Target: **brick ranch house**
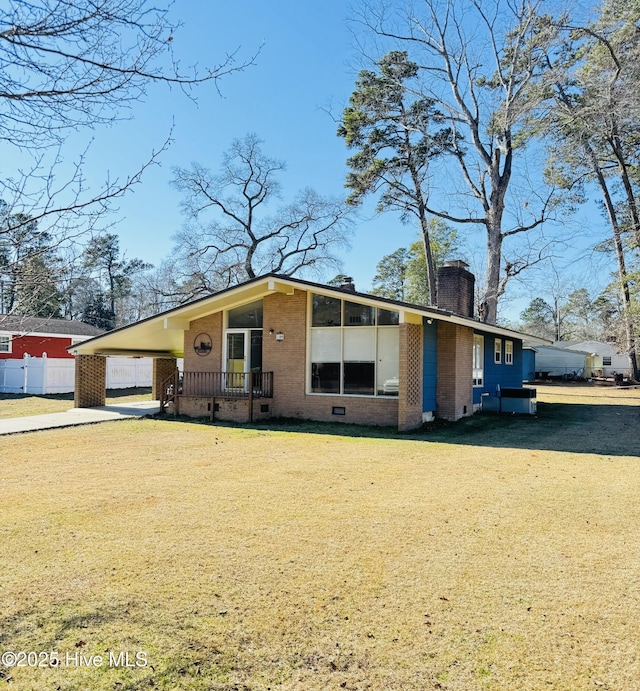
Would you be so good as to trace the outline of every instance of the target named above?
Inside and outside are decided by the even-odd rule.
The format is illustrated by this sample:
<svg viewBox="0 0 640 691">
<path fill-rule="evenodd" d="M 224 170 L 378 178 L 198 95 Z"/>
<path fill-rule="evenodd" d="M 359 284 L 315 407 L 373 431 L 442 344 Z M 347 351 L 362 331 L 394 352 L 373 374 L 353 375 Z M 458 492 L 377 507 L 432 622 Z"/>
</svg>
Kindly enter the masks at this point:
<svg viewBox="0 0 640 691">
<path fill-rule="evenodd" d="M 274 274 L 265 275 L 69 348 L 76 357 L 75 406 L 82 407 L 105 405 L 105 357 L 111 355 L 154 358 L 153 396 L 160 401 L 169 390 L 173 411 L 190 416 L 209 416 L 213 419 L 245 421 L 274 416 L 391 426 L 404 430 L 415 428 L 435 415 L 452 421 L 471 414 L 479 408 L 483 392 L 495 393 L 496 387 L 522 387 L 522 334 L 473 320 L 474 277 L 462 262 L 448 262 L 439 275 L 440 308 L 421 307 L 357 292 L 350 281 L 338 288 Z M 177 377 L 176 358 L 184 357 L 184 373 Z"/>
</svg>

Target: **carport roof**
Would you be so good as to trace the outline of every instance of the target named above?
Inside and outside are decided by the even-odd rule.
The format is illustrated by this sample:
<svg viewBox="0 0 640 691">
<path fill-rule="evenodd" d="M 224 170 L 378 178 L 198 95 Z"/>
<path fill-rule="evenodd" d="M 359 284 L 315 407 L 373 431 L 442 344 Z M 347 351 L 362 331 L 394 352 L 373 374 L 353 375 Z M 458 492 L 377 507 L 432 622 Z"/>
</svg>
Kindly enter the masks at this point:
<svg viewBox="0 0 640 691">
<path fill-rule="evenodd" d="M 278 292 L 292 295 L 295 289 L 316 291 L 326 295 L 356 300 L 365 304 L 395 309 L 401 313 L 401 321 L 412 323 L 421 323 L 423 317 L 469 326 L 479 331 L 491 333 L 508 338 L 523 339 L 538 343 L 550 343 L 550 341 L 499 327 L 486 324 L 439 309 L 410 304 L 364 293 L 344 291 L 339 288 L 275 274 L 268 274 L 159 314 L 128 326 L 123 327 L 67 348 L 72 354 L 111 355 L 138 357 L 183 357 L 184 331 L 189 329 L 191 321 L 259 299 L 269 294 Z"/>
</svg>

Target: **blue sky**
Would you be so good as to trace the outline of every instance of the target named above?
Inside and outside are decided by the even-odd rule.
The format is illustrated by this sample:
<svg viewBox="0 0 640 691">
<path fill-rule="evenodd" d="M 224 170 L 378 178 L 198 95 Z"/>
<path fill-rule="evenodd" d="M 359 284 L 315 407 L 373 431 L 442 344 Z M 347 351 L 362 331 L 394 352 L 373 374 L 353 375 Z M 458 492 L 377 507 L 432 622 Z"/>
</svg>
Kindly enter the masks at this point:
<svg viewBox="0 0 640 691">
<path fill-rule="evenodd" d="M 172 12 L 184 25 L 174 36 L 173 48 L 183 65 L 198 63 L 203 66 L 219 63 L 227 52 L 237 51 L 239 62 L 261 49 L 254 66 L 220 81 L 220 95 L 213 84 L 204 84 L 194 91 L 195 103 L 178 90 L 154 86 L 143 103 L 136 104 L 128 119 L 108 128 L 80 133 L 67 152 L 68 161 L 91 141 L 85 176 L 88 183 L 97 186 L 107 177 L 125 177 L 162 144 L 173 126 L 173 144 L 161 157 L 161 165 L 147 171 L 141 183 L 119 203 L 118 224 L 111 230 L 120 236 L 121 247 L 129 258 L 137 257 L 157 265 L 171 252 L 173 234 L 181 227 L 180 194 L 170 187 L 173 166 L 188 167 L 194 160 L 216 171 L 223 153 L 233 140 L 253 131 L 264 140 L 264 153 L 287 162 L 287 171 L 281 178 L 285 201 L 306 186 L 326 195 L 343 195 L 348 152 L 342 139 L 336 137 L 336 124 L 328 110 L 339 116 L 351 93 L 360 66 L 348 22 L 349 7 L 343 0 L 326 0 L 321 3 L 280 0 L 270 3 L 254 0 L 188 2 L 183 0 L 174 3 Z M 373 203 L 360 213 L 350 251 L 343 258 L 343 270 L 354 277 L 358 290 L 369 290 L 377 262 L 385 255 L 418 239 L 414 227 L 403 225 L 395 214 L 374 217 Z M 532 287 L 511 290 L 511 319 L 531 300 Z M 572 262 L 577 282 L 599 275 L 590 261 Z M 476 230 L 469 245 L 468 256 L 483 256 L 483 235 Z M 581 223 L 603 225 L 593 208 Z M 480 277 L 480 262 L 472 266 Z"/>
<path fill-rule="evenodd" d="M 223 153 L 233 140 L 253 131 L 264 141 L 263 148 L 268 155 L 286 161 L 287 169 L 281 178 L 284 198 L 292 197 L 298 190 L 308 186 L 325 195 L 343 195 L 348 151 L 336 133 L 336 125 L 328 109 L 339 115 L 352 91 L 358 68 L 352 66 L 351 36 L 347 26 L 347 6 L 339 0 L 313 4 L 289 1 L 270 3 L 243 0 L 235 3 L 197 3 L 177 3 L 174 9 L 188 12 L 180 16 L 184 26 L 177 32 L 172 46 L 185 64 L 196 62 L 203 65 L 219 62 L 225 53 L 238 50 L 238 62 L 261 48 L 254 66 L 220 81 L 220 95 L 212 84 L 195 89 L 196 104 L 179 91 L 155 87 L 146 102 L 137 106 L 131 120 L 104 131 L 93 133 L 91 173 L 99 180 L 102 168 L 112 174 L 125 174 L 162 142 L 173 125 L 173 144 L 162 157 L 161 166 L 147 171 L 141 185 L 119 204 L 121 221 L 115 229 L 127 254 L 157 264 L 170 252 L 172 235 L 183 223 L 179 210 L 180 194 L 169 186 L 173 166 L 188 167 L 194 160 L 216 171 Z M 390 216 L 368 222 L 364 213 L 357 229 L 352 252 L 344 258 L 344 267 L 362 289 L 369 288 L 380 257 L 413 240 L 414 231 Z"/>
</svg>

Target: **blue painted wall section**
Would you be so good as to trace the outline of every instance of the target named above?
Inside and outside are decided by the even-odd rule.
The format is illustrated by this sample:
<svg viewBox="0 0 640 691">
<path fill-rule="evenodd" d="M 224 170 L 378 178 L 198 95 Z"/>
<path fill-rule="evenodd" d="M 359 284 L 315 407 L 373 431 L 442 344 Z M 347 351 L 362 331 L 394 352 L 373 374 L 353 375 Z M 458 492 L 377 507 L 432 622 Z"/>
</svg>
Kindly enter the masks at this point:
<svg viewBox="0 0 640 691">
<path fill-rule="evenodd" d="M 495 397 L 498 387 L 517 388 L 522 387 L 523 358 L 522 340 L 507 338 L 503 336 L 498 337 L 492 334 L 476 330 L 474 332 L 484 337 L 484 383 L 482 387 L 473 387 L 473 403 L 478 405 L 481 401 L 481 394 L 486 392 Z M 513 344 L 513 364 L 505 364 L 505 343 L 509 339 Z M 494 362 L 494 338 L 501 338 L 501 360 L 499 364 Z"/>
<path fill-rule="evenodd" d="M 437 324 L 434 320 L 430 325 L 425 317 L 423 319 L 423 412 L 436 411 L 436 390 L 437 368 Z"/>
<path fill-rule="evenodd" d="M 523 381 L 532 382 L 535 378 L 535 351 L 529 347 L 522 350 L 523 372 Z"/>
</svg>

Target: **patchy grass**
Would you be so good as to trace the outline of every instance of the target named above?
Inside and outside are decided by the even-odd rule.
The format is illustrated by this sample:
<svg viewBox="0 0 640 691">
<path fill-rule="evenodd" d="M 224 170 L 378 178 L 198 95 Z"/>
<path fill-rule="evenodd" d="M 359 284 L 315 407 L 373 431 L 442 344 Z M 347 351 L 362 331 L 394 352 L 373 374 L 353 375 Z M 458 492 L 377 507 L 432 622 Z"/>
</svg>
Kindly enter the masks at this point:
<svg viewBox="0 0 640 691">
<path fill-rule="evenodd" d="M 455 424 L 439 431 L 448 441 L 429 441 L 430 430 L 416 435 L 361 437 L 322 430 L 321 434 L 217 426 L 157 420 L 137 420 L 5 437 L 0 483 L 0 527 L 3 563 L 0 572 L 0 650 L 57 651 L 63 660 L 102 655 L 106 662 L 98 667 L 19 668 L 0 665 L 0 677 L 19 690 L 195 689 L 225 691 L 352 689 L 399 690 L 636 689 L 640 673 L 638 653 L 640 586 L 640 491 L 637 443 L 615 454 L 549 449 L 547 429 L 565 409 L 564 429 L 579 438 L 583 418 L 603 406 L 559 404 L 542 404 L 539 419 L 507 418 L 495 445 L 492 425 L 504 420 L 482 416 L 472 443 L 463 443 Z M 148 667 L 108 667 L 108 652 L 147 653 Z M 524 438 L 539 442 L 524 449 Z M 507 446 L 511 433 L 520 441 Z"/>
<path fill-rule="evenodd" d="M 0 419 L 61 412 L 66 411 L 73 407 L 74 393 L 39 395 L 17 394 L 0 394 Z M 128 403 L 147 400 L 151 400 L 151 387 L 146 387 L 125 389 L 115 389 L 107 391 L 106 404 Z"/>
<path fill-rule="evenodd" d="M 437 420 L 409 433 L 400 433 L 394 428 L 381 428 L 335 423 L 322 423 L 292 419 L 257 422 L 251 425 L 236 424 L 232 426 L 253 429 L 274 430 L 371 438 L 410 439 L 475 446 L 482 446 L 607 454 L 616 455 L 627 455 L 638 447 L 637 432 L 640 422 L 640 389 L 605 387 L 596 387 L 586 384 L 544 385 L 537 387 L 539 405 L 537 416 L 517 415 L 477 414 L 453 423 L 442 420 Z"/>
</svg>

